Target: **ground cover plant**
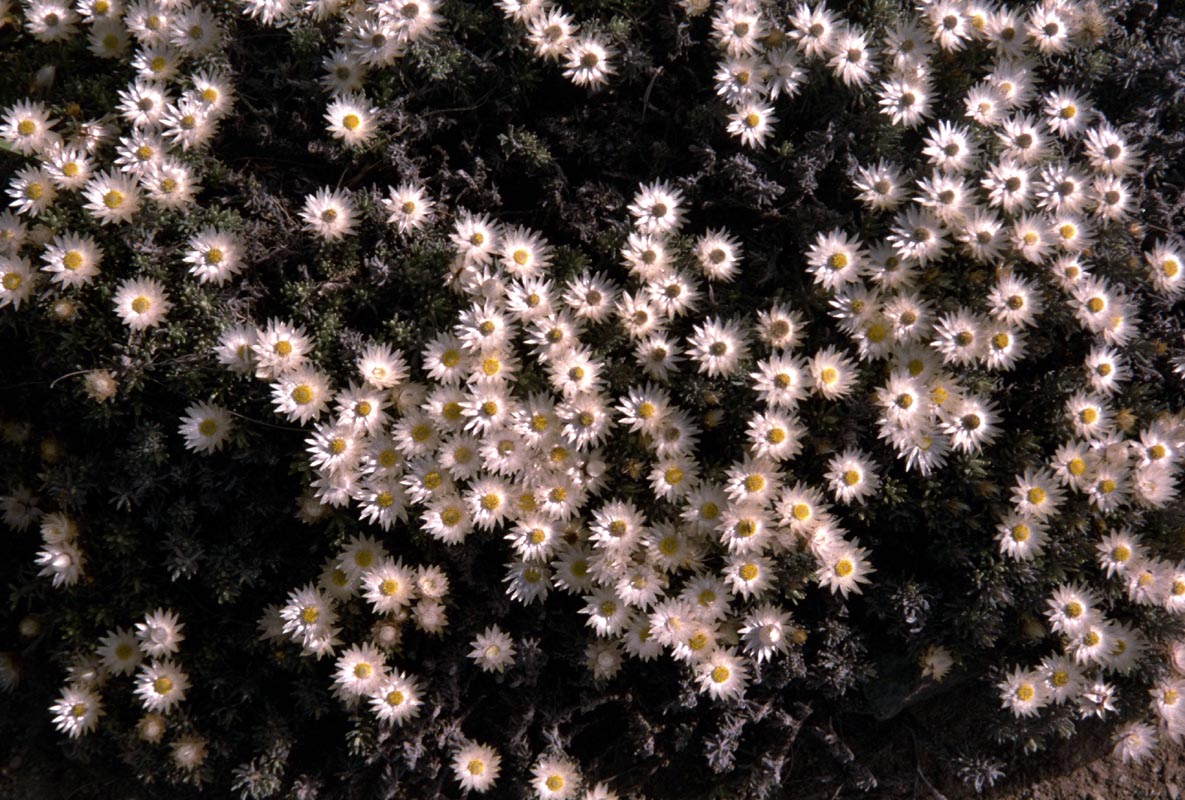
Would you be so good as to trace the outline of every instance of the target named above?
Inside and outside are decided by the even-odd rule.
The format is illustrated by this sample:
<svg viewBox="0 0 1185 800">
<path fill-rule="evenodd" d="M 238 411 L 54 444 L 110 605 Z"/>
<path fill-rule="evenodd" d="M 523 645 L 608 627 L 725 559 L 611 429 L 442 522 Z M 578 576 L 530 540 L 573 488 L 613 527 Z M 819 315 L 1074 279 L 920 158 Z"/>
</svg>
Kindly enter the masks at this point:
<svg viewBox="0 0 1185 800">
<path fill-rule="evenodd" d="M 1105 738 L 1117 762 L 1136 762 L 1185 736 L 1185 509 L 1179 487 L 1185 441 L 1182 218 L 1185 24 L 1169 5 L 1105 4 L 670 2 L 236 2 L 0 0 L 0 353 L 0 507 L 6 532 L 0 696 L 5 792 L 70 797 L 746 797 L 885 792 L 917 782 L 881 745 L 924 751 L 933 781 L 977 793 L 1080 740 Z"/>
</svg>

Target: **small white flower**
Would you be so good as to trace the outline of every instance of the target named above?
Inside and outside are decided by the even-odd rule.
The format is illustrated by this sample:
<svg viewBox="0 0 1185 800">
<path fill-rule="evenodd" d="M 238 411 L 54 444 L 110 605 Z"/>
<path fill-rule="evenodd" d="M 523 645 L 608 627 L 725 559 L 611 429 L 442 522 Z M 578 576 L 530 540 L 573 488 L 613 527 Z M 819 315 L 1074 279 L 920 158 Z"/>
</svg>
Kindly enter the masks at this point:
<svg viewBox="0 0 1185 800">
<path fill-rule="evenodd" d="M 133 330 L 139 331 L 158 325 L 164 321 L 172 305 L 162 283 L 150 278 L 125 279 L 118 287 L 113 298 L 115 309 L 122 322 Z"/>
<path fill-rule="evenodd" d="M 53 721 L 58 730 L 74 738 L 93 731 L 100 717 L 105 714 L 101 698 L 95 691 L 79 683 L 65 688 L 60 697 L 49 709 L 54 716 Z"/>
<path fill-rule="evenodd" d="M 329 131 L 334 138 L 341 140 L 348 146 L 355 147 L 362 146 L 374 138 L 376 131 L 376 119 L 379 109 L 371 106 L 363 95 L 353 93 L 335 96 L 330 103 L 324 117 L 328 124 Z"/>
<path fill-rule="evenodd" d="M 224 408 L 208 403 L 199 403 L 189 407 L 182 418 L 179 431 L 185 441 L 186 448 L 201 453 L 213 453 L 220 449 L 229 437 L 232 426 L 230 415 Z"/>
<path fill-rule="evenodd" d="M 306 198 L 301 214 L 306 228 L 326 241 L 335 241 L 353 233 L 358 223 L 356 208 L 348 193 L 339 189 L 323 188 Z"/>
<path fill-rule="evenodd" d="M 514 663 L 515 650 L 512 638 L 495 625 L 488 627 L 471 642 L 471 650 L 468 655 L 483 671 L 503 673 L 506 668 Z"/>
</svg>

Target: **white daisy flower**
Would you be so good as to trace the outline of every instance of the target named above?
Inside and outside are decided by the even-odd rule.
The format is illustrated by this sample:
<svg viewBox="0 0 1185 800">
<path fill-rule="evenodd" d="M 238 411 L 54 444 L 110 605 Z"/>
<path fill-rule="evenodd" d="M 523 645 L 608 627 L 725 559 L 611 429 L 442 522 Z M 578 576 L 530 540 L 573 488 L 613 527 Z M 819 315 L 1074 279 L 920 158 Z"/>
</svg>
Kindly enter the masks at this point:
<svg viewBox="0 0 1185 800">
<path fill-rule="evenodd" d="M 765 146 L 766 141 L 779 119 L 774 113 L 773 107 L 759 102 L 748 102 L 739 105 L 729 117 L 727 132 L 731 135 L 740 139 L 743 146 L 759 149 Z"/>
<path fill-rule="evenodd" d="M 495 625 L 488 627 L 471 642 L 471 650 L 468 655 L 483 671 L 503 673 L 507 667 L 514 663 L 515 649 L 511 637 Z"/>
<path fill-rule="evenodd" d="M 224 408 L 208 403 L 199 403 L 189 407 L 182 418 L 179 432 L 184 439 L 186 448 L 201 453 L 213 453 L 220 449 L 229 437 L 232 427 L 230 415 Z"/>
<path fill-rule="evenodd" d="M 837 501 L 845 504 L 862 503 L 879 489 L 880 481 L 875 469 L 875 463 L 860 449 L 849 449 L 832 457 L 829 463 L 829 468 L 825 476 Z"/>
<path fill-rule="evenodd" d="M 55 726 L 59 731 L 75 738 L 93 731 L 97 725 L 99 718 L 105 714 L 101 696 L 92 689 L 81 684 L 74 684 L 65 688 L 57 700 L 50 708 Z"/>
<path fill-rule="evenodd" d="M 126 279 L 119 284 L 113 298 L 116 313 L 124 324 L 133 330 L 139 331 L 158 325 L 164 321 L 168 312 L 172 308 L 172 304 L 161 283 L 151 278 Z"/>
<path fill-rule="evenodd" d="M 1011 710 L 1016 717 L 1035 716 L 1048 701 L 1044 681 L 1038 672 L 1017 667 L 998 684 L 1002 707 Z"/>
<path fill-rule="evenodd" d="M 169 713 L 176 705 L 184 700 L 186 692 L 190 685 L 188 675 L 169 659 L 161 660 L 142 665 L 136 679 L 135 692 L 144 708 L 151 712 Z"/>
<path fill-rule="evenodd" d="M 406 673 L 397 670 L 392 672 L 372 691 L 369 705 L 381 723 L 399 725 L 418 716 L 423 702 L 420 695 L 420 690 L 416 679 Z"/>
<path fill-rule="evenodd" d="M 351 647 L 344 651 L 335 664 L 335 685 L 348 697 L 359 697 L 373 694 L 388 680 L 388 669 L 381 651 L 369 643 Z"/>
<path fill-rule="evenodd" d="M 452 763 L 453 772 L 462 789 L 482 793 L 494 786 L 500 773 L 501 757 L 493 747 L 474 742 L 470 742 L 459 748 L 453 756 Z"/>
<path fill-rule="evenodd" d="M 304 221 L 306 229 L 327 241 L 335 241 L 353 233 L 358 224 L 357 211 L 352 200 L 347 192 L 339 189 L 322 188 L 315 193 L 306 197 L 305 203 L 300 215 Z"/>
<path fill-rule="evenodd" d="M 41 270 L 51 275 L 51 282 L 68 287 L 82 286 L 88 284 L 99 274 L 104 255 L 104 251 L 92 237 L 67 232 L 55 236 L 47 246 L 42 258 L 45 263 Z"/>
<path fill-rule="evenodd" d="M 596 90 L 607 84 L 609 79 L 616 71 L 612 63 L 615 53 L 603 40 L 595 36 L 585 36 L 572 39 L 565 52 L 563 74 L 577 86 L 584 86 Z"/>
<path fill-rule="evenodd" d="M 726 376 L 734 374 L 742 361 L 748 358 L 749 353 L 747 339 L 739 324 L 731 320 L 723 322 L 717 317 L 708 318 L 703 324 L 694 326 L 692 334 L 688 338 L 688 353 L 699 363 L 699 372 L 704 373 L 709 377 Z"/>
<path fill-rule="evenodd" d="M 696 677 L 701 691 L 710 695 L 713 699 L 722 700 L 738 699 L 743 696 L 749 679 L 749 669 L 744 659 L 728 649 L 719 649 L 697 666 Z"/>
<path fill-rule="evenodd" d="M 211 283 L 219 286 L 243 270 L 242 243 L 235 233 L 208 226 L 203 228 L 189 239 L 184 260 L 190 266 L 189 273 L 197 278 L 200 283 Z"/>
<path fill-rule="evenodd" d="M 816 577 L 822 587 L 828 588 L 833 594 L 838 591 L 845 599 L 850 592 L 861 593 L 861 584 L 870 582 L 868 575 L 876 571 L 867 561 L 867 550 L 843 539 L 838 540 L 822 548 L 819 553 L 820 565 L 816 573 Z"/>
<path fill-rule="evenodd" d="M 0 135 L 14 150 L 23 155 L 33 155 L 42 151 L 53 139 L 52 128 L 58 123 L 50 115 L 48 110 L 42 102 L 23 99 L 6 109 L 0 121 Z"/>
<path fill-rule="evenodd" d="M 682 192 L 664 181 L 657 181 L 649 185 L 643 184 L 628 209 L 635 220 L 635 225 L 642 233 L 649 234 L 673 233 L 681 227 L 684 217 L 684 210 L 680 207 L 683 200 Z"/>
<path fill-rule="evenodd" d="M 320 416 L 328 407 L 331 396 L 331 389 L 329 379 L 315 369 L 301 367 L 288 372 L 279 378 L 272 386 L 273 405 L 278 413 L 285 415 L 289 420 L 303 424 Z"/>
<path fill-rule="evenodd" d="M 139 186 L 132 178 L 121 173 L 104 171 L 98 173 L 87 182 L 83 190 L 83 196 L 86 201 L 84 207 L 101 225 L 126 222 L 136 215 L 140 207 L 141 199 Z"/>
<path fill-rule="evenodd" d="M 324 115 L 330 135 L 340 140 L 348 147 L 362 147 L 375 137 L 377 128 L 377 116 L 380 109 L 369 105 L 369 101 L 361 94 L 350 93 L 335 96 L 331 101 Z"/>
</svg>

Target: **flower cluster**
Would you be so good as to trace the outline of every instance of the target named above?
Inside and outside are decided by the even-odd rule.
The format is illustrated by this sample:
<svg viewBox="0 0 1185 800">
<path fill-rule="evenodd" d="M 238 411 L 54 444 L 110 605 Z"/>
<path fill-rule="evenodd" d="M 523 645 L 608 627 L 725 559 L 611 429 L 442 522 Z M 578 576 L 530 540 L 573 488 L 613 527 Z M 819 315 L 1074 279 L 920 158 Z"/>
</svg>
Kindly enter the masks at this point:
<svg viewBox="0 0 1185 800">
<path fill-rule="evenodd" d="M 536 56 L 544 61 L 563 63 L 563 73 L 573 84 L 595 90 L 604 87 L 616 71 L 612 61 L 615 54 L 613 49 L 603 37 L 595 34 L 581 33 L 579 24 L 556 3 L 546 0 L 498 0 L 497 4 L 508 20 L 525 29 L 527 36 Z"/>
<path fill-rule="evenodd" d="M 1101 38 L 1098 11 L 1068 0 L 1043 0 L 1025 9 L 959 0 L 927 0 L 882 28 L 845 19 L 822 2 L 786 9 L 762 0 L 681 0 L 680 38 L 705 30 L 715 71 L 705 119 L 727 107 L 727 133 L 740 142 L 724 174 L 738 183 L 789 157 L 796 142 L 766 148 L 814 75 L 843 103 L 867 109 L 873 157 L 852 146 L 845 166 L 854 215 L 804 213 L 808 231 L 784 224 L 791 210 L 767 209 L 794 247 L 778 264 L 739 199 L 710 196 L 722 157 L 693 177 L 646 177 L 580 232 L 547 227 L 549 207 L 502 214 L 481 162 L 432 176 L 392 124 L 398 63 L 477 57 L 445 39 L 439 0 L 247 0 L 231 9 L 175 0 L 29 0 L 18 12 L 33 41 L 84 45 L 121 71 L 110 112 L 90 119 L 43 87 L 0 108 L 0 141 L 14 166 L 0 223 L 0 308 L 6 325 L 96 319 L 118 333 L 110 368 L 77 369 L 96 420 L 149 417 L 164 404 L 165 428 L 209 487 L 261 429 L 301 427 L 294 446 L 266 440 L 304 481 L 297 518 L 340 533 L 330 556 L 275 592 L 258 625 L 259 639 L 322 662 L 336 702 L 383 742 L 447 716 L 441 671 L 502 688 L 530 683 L 539 646 L 518 619 L 567 594 L 576 646 L 556 649 L 598 688 L 630 676 L 629 661 L 674 661 L 688 696 L 738 714 L 783 666 L 794 672 L 818 616 L 863 622 L 902 573 L 891 541 L 906 499 L 927 515 L 945 507 L 983 537 L 952 559 L 1017 586 L 985 593 L 984 614 L 1016 612 L 1041 649 L 1036 656 L 992 655 L 935 626 L 908 641 L 923 680 L 940 681 L 957 668 L 988 675 L 1013 726 L 1125 714 L 1114 751 L 1125 763 L 1185 737 L 1185 564 L 1163 521 L 1179 508 L 1185 421 L 1178 399 L 1159 397 L 1144 335 L 1185 293 L 1181 242 L 1169 232 L 1141 237 L 1142 171 L 1154 160 L 1143 134 L 1113 124 L 1058 66 Z M 337 181 L 302 176 L 302 196 L 272 203 L 217 153 L 220 130 L 240 136 L 251 81 L 233 82 L 228 34 L 238 26 L 284 28 L 296 52 L 324 60 L 309 130 L 336 139 L 331 156 L 364 168 Z M 172 764 L 198 782 L 208 745 L 181 708 L 191 683 L 178 658 L 185 625 L 161 607 L 130 628 L 112 628 L 74 666 L 50 713 L 59 732 L 76 739 L 116 720 L 114 682 L 130 675 L 140 740 L 157 745 L 170 730 Z M 610 78 L 643 69 L 626 19 L 577 21 L 551 0 L 499 0 L 484 19 L 572 82 L 591 109 L 613 102 Z M 439 739 L 462 791 L 487 792 L 515 758 L 538 799 L 612 799 L 551 736 L 544 750 L 477 743 L 454 721 Z M 98 577 L 99 541 L 63 511 L 42 514 L 30 477 L 0 498 L 4 523 L 18 532 L 40 525 L 37 582 L 55 599 L 77 596 Z M 367 318 L 429 262 L 441 295 L 416 324 Z M 244 217 L 264 209 L 304 235 L 289 252 L 265 253 Z M 564 203 L 615 196 L 609 174 L 602 185 L 553 186 Z M 356 258 L 376 280 L 304 280 Z M 579 139 L 541 119 L 553 163 Z M 70 510 L 75 483 L 56 474 L 37 483 Z M 490 608 L 465 606 L 473 579 L 506 596 Z M 417 644 L 452 652 L 452 663 L 416 662 Z M 0 688 L 15 688 L 20 670 L 0 653 Z M 469 564 L 475 552 L 498 553 L 492 569 Z M 270 405 L 282 426 L 251 418 Z M 449 126 L 435 111 L 413 124 Z M 169 520 L 188 522 L 185 501 Z M 41 460 L 59 457 L 48 439 Z"/>
<path fill-rule="evenodd" d="M 70 668 L 70 681 L 51 710 L 56 727 L 73 738 L 92 732 L 105 712 L 101 691 L 110 691 L 109 681 L 135 673 L 133 692 L 144 712 L 138 724 L 139 736 L 152 744 L 161 741 L 168 727 L 168 716 L 184 701 L 190 685 L 189 676 L 175 659 L 185 638 L 184 625 L 175 612 L 158 609 L 149 613 L 131 629 L 121 628 L 110 630 L 100 640 L 93 657 L 81 659 Z M 204 740 L 186 733 L 173 742 L 174 758 L 178 765 L 191 770 L 199 766 L 204 758 Z"/>
</svg>

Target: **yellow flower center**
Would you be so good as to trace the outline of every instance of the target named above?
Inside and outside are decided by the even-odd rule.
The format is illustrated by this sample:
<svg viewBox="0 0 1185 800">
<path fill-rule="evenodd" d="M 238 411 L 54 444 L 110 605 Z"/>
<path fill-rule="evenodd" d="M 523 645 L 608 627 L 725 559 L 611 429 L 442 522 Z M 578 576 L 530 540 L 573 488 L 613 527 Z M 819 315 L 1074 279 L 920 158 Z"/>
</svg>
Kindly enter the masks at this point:
<svg viewBox="0 0 1185 800">
<path fill-rule="evenodd" d="M 315 607 L 309 606 L 302 609 L 300 616 L 303 623 L 310 625 L 314 624 L 318 621 L 320 614 L 319 610 Z"/>
<path fill-rule="evenodd" d="M 1035 689 L 1031 684 L 1023 684 L 1016 689 L 1016 696 L 1020 701 L 1025 702 L 1033 700 L 1036 694 Z"/>
<path fill-rule="evenodd" d="M 827 260 L 827 265 L 830 269 L 838 271 L 848 266 L 849 260 L 846 254 L 842 253 L 833 253 Z"/>
<path fill-rule="evenodd" d="M 1070 676 L 1068 672 L 1059 670 L 1054 672 L 1050 682 L 1055 686 L 1059 688 L 1064 687 L 1070 683 Z"/>
<path fill-rule="evenodd" d="M 293 389 L 291 393 L 291 397 L 294 402 L 299 405 L 305 405 L 313 401 L 314 393 L 311 387 L 306 384 L 300 384 Z"/>
<path fill-rule="evenodd" d="M 1089 407 L 1082 410 L 1079 415 L 1080 421 L 1085 424 L 1094 424 L 1098 419 L 1098 410 Z"/>
<path fill-rule="evenodd" d="M 122 193 L 117 190 L 112 189 L 103 196 L 103 202 L 106 207 L 113 210 L 121 207 L 124 201 L 124 197 Z"/>
<path fill-rule="evenodd" d="M 81 169 L 78 163 L 74 161 L 70 161 L 63 164 L 61 168 L 62 174 L 67 177 L 75 177 L 80 173 Z"/>
<path fill-rule="evenodd" d="M 63 258 L 63 266 L 71 271 L 76 270 L 82 266 L 84 261 L 82 254 L 76 250 L 71 250 L 66 253 Z"/>
<path fill-rule="evenodd" d="M 87 714 L 88 706 L 84 703 L 75 703 L 71 709 L 71 714 L 76 718 L 82 718 Z"/>
<path fill-rule="evenodd" d="M 665 555 L 669 556 L 673 555 L 679 551 L 679 540 L 676 536 L 668 535 L 661 540 L 659 544 L 660 551 Z"/>
<path fill-rule="evenodd" d="M 797 503 L 793 505 L 791 513 L 794 519 L 800 522 L 803 522 L 810 518 L 812 514 L 810 506 L 804 503 Z"/>
<path fill-rule="evenodd" d="M 678 467 L 671 467 L 666 470 L 663 476 L 665 481 L 670 485 L 677 485 L 683 481 L 684 477 L 684 471 Z"/>
<path fill-rule="evenodd" d="M 1086 472 L 1086 462 L 1081 458 L 1073 458 L 1068 463 L 1067 468 L 1071 475 L 1077 477 L 1081 477 Z"/>
<path fill-rule="evenodd" d="M 854 469 L 849 469 L 842 474 L 843 482 L 848 486 L 854 486 L 861 482 L 860 472 Z"/>
<path fill-rule="evenodd" d="M 739 572 L 741 578 L 746 581 L 752 581 L 758 577 L 759 569 L 755 564 L 747 563 L 742 566 Z"/>
<path fill-rule="evenodd" d="M 217 432 L 218 428 L 217 422 L 213 418 L 208 418 L 201 421 L 198 426 L 198 430 L 201 435 L 208 437 L 212 436 Z"/>
<path fill-rule="evenodd" d="M 1085 610 L 1082 604 L 1076 601 L 1071 601 L 1065 605 L 1064 611 L 1066 616 L 1072 619 L 1075 619 L 1081 616 Z"/>
<path fill-rule="evenodd" d="M 747 492 L 758 492 L 764 489 L 766 485 L 766 480 L 761 474 L 751 474 L 745 478 L 743 484 Z"/>
<path fill-rule="evenodd" d="M 714 683 L 721 684 L 727 682 L 730 677 L 730 671 L 726 666 L 720 665 L 713 669 L 710 675 L 711 679 Z"/>
<path fill-rule="evenodd" d="M 1122 563 L 1127 561 L 1131 556 L 1131 552 L 1130 548 L 1124 545 L 1117 545 L 1112 551 L 1112 556 L 1113 560 Z"/>
<path fill-rule="evenodd" d="M 350 113 L 343 116 L 342 123 L 343 127 L 350 131 L 355 131 L 361 126 L 361 118 L 356 114 Z"/>
<path fill-rule="evenodd" d="M 545 784 L 549 791 L 556 792 L 560 791 L 566 783 L 563 777 L 557 774 L 553 774 L 546 779 Z M 588 58 L 587 54 L 584 58 Z M 595 57 L 593 63 L 595 64 Z"/>
<path fill-rule="evenodd" d="M 381 595 L 388 597 L 395 595 L 399 589 L 399 585 L 398 581 L 392 578 L 387 578 L 380 583 L 379 590 Z"/>
<path fill-rule="evenodd" d="M 373 673 L 373 668 L 369 663 L 363 662 L 359 662 L 353 669 L 354 677 L 360 680 L 365 680 L 371 677 Z"/>
<path fill-rule="evenodd" d="M 485 765 L 483 761 L 477 759 L 473 759 L 468 764 L 466 768 L 471 775 L 478 776 L 483 774 L 485 770 Z"/>
<path fill-rule="evenodd" d="M 852 561 L 845 558 L 838 561 L 834 568 L 834 571 L 837 576 L 842 578 L 851 575 L 854 571 L 854 565 Z"/>
<path fill-rule="evenodd" d="M 783 443 L 787 437 L 786 431 L 782 428 L 775 427 L 769 430 L 766 435 L 766 440 L 769 444 L 776 445 Z"/>
<path fill-rule="evenodd" d="M 1027 524 L 1019 523 L 1012 528 L 1011 533 L 1011 538 L 1018 543 L 1022 543 L 1028 540 L 1031 536 L 1031 529 Z"/>
<path fill-rule="evenodd" d="M 22 136 L 32 136 L 36 131 L 37 127 L 35 122 L 30 119 L 24 119 L 19 122 L 17 127 L 18 133 Z"/>
<path fill-rule="evenodd" d="M 1105 304 L 1102 298 L 1096 296 L 1089 299 L 1085 306 L 1093 313 L 1098 313 L 1102 311 Z"/>
<path fill-rule="evenodd" d="M 694 651 L 699 651 L 705 648 L 708 643 L 708 637 L 703 633 L 697 633 L 688 639 L 688 648 Z"/>
<path fill-rule="evenodd" d="M 493 511 L 498 509 L 501 504 L 501 500 L 500 496 L 494 493 L 486 493 L 481 499 L 480 503 L 482 508 L 488 511 Z"/>
<path fill-rule="evenodd" d="M 134 298 L 131 304 L 131 309 L 138 314 L 144 314 L 149 310 L 151 303 L 147 297 L 141 295 Z"/>
<path fill-rule="evenodd" d="M 717 504 L 711 501 L 707 501 L 700 507 L 700 514 L 701 518 L 708 521 L 717 519 L 720 515 L 720 510 Z"/>
<path fill-rule="evenodd" d="M 1105 479 L 1100 482 L 1098 487 L 1100 492 L 1104 494 L 1109 494 L 1113 492 L 1117 489 L 1117 483 L 1113 480 L 1109 479 Z"/>
<path fill-rule="evenodd" d="M 1030 504 L 1037 505 L 1044 503 L 1047 498 L 1047 493 L 1042 487 L 1031 487 L 1027 493 L 1027 499 Z"/>
<path fill-rule="evenodd" d="M 405 700 L 404 694 L 398 690 L 392 690 L 387 694 L 385 699 L 388 704 L 393 707 L 397 707 L 403 704 Z"/>
<path fill-rule="evenodd" d="M 44 188 L 42 184 L 38 183 L 30 183 L 25 190 L 25 197 L 32 200 L 38 200 L 44 195 Z"/>
<path fill-rule="evenodd" d="M 744 123 L 747 128 L 754 129 L 760 124 L 761 120 L 760 116 L 754 112 L 751 112 L 744 116 Z"/>
<path fill-rule="evenodd" d="M 822 370 L 821 377 L 823 382 L 828 385 L 836 383 L 838 381 L 839 375 L 838 370 L 832 367 L 828 367 Z"/>
<path fill-rule="evenodd" d="M 174 683 L 167 677 L 161 676 L 154 680 L 153 684 L 153 688 L 156 693 L 160 695 L 168 694 L 172 690 Z"/>
</svg>

